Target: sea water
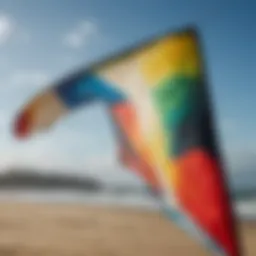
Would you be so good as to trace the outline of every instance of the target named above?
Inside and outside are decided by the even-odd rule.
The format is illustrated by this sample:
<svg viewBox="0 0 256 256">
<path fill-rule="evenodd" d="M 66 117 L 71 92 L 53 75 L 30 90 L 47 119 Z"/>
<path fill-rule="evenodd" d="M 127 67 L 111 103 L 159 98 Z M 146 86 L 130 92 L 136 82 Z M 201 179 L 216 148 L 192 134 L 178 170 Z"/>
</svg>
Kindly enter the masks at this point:
<svg viewBox="0 0 256 256">
<path fill-rule="evenodd" d="M 88 193 L 80 191 L 72 190 L 46 190 L 34 189 L 32 190 L 25 189 L 21 190 L 0 190 L 0 202 L 12 201 L 31 202 L 59 203 L 79 204 L 102 205 L 114 205 L 123 206 L 138 207 L 152 209 L 157 209 L 158 205 L 155 199 L 144 193 L 123 193 L 121 194 L 109 192 L 90 192 Z"/>
</svg>

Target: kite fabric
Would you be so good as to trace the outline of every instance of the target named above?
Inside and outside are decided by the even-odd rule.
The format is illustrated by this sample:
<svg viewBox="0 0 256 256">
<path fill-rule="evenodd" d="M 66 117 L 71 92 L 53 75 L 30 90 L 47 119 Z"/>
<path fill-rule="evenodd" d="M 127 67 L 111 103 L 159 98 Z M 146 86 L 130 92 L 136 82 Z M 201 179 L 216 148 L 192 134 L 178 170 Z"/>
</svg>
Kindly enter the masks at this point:
<svg viewBox="0 0 256 256">
<path fill-rule="evenodd" d="M 186 29 L 175 33 L 171 32 L 143 43 L 67 77 L 41 93 L 24 106 L 19 113 L 15 122 L 15 135 L 25 138 L 47 128 L 62 117 L 79 107 L 84 107 L 95 102 L 103 102 L 108 109 L 116 136 L 122 163 L 142 176 L 151 189 L 163 198 L 165 203 L 165 213 L 178 223 L 186 227 L 188 232 L 197 233 L 206 245 L 222 255 L 241 256 L 235 222 L 235 216 L 233 212 L 214 131 L 214 127 L 208 89 L 206 84 L 199 37 L 195 29 Z"/>
</svg>

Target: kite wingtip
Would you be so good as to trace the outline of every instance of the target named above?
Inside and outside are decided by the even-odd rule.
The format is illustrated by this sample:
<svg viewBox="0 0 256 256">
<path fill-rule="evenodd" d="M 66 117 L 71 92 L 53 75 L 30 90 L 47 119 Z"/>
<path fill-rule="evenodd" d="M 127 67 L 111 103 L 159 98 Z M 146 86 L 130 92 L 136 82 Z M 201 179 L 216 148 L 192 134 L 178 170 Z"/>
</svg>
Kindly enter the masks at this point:
<svg viewBox="0 0 256 256">
<path fill-rule="evenodd" d="M 15 120 L 13 127 L 13 133 L 16 138 L 21 140 L 24 139 L 28 138 L 30 133 L 30 125 L 29 118 L 28 114 L 24 112 L 25 113 L 20 113 Z"/>
<path fill-rule="evenodd" d="M 185 34 L 190 34 L 195 37 L 199 37 L 200 31 L 200 27 L 199 29 L 198 25 L 194 24 L 189 24 L 184 28 L 183 32 L 187 33 Z"/>
</svg>

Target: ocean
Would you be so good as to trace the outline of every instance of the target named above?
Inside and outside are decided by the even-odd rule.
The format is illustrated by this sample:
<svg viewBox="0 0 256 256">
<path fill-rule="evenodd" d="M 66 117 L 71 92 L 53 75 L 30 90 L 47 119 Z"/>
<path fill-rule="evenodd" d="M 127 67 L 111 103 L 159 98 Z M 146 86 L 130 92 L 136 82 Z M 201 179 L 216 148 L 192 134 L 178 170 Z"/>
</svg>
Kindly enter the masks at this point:
<svg viewBox="0 0 256 256">
<path fill-rule="evenodd" d="M 145 193 L 124 193 L 120 194 L 111 192 L 93 192 L 87 193 L 79 191 L 61 190 L 54 190 L 25 189 L 21 190 L 0 190 L 0 202 L 24 202 L 57 203 L 80 204 L 116 206 L 141 208 L 151 210 L 158 210 L 160 209 L 159 205 L 155 199 L 149 195 Z M 237 214 L 241 219 L 252 220 L 256 219 L 256 198 L 254 199 L 246 200 L 233 203 Z"/>
</svg>

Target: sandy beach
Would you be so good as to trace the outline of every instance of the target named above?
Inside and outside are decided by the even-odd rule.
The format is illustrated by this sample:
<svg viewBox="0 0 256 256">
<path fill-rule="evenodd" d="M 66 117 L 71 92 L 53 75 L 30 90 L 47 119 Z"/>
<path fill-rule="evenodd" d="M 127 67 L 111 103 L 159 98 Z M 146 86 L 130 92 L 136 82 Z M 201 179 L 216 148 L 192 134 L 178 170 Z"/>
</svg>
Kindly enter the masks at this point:
<svg viewBox="0 0 256 256">
<path fill-rule="evenodd" d="M 0 228 L 1 232 L 0 245 L 0 256 L 7 256 L 107 256 L 168 256 L 172 255 L 176 256 L 206 256 L 210 254 L 189 237 L 163 217 L 160 213 L 143 210 L 137 210 L 124 208 L 97 206 L 89 206 L 66 204 L 59 204 L 5 203 L 0 203 Z M 243 223 L 241 229 L 247 256 L 251 256 L 256 255 L 256 226 L 252 223 Z"/>
</svg>

